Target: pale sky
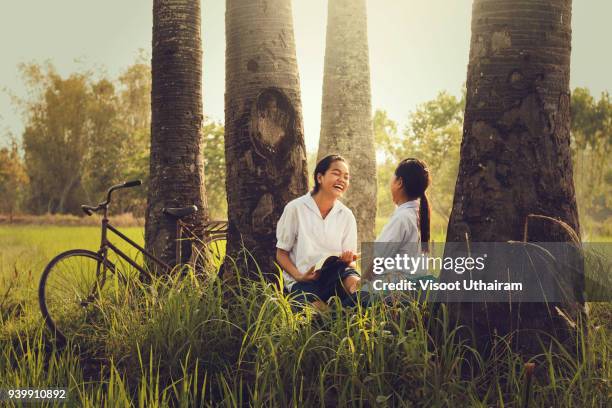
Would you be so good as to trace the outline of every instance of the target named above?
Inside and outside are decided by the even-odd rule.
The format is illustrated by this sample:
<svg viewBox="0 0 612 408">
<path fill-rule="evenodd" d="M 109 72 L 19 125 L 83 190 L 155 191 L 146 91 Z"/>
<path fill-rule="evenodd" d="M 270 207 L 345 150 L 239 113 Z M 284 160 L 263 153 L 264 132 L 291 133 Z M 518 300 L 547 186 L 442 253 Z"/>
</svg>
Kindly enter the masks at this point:
<svg viewBox="0 0 612 408">
<path fill-rule="evenodd" d="M 17 0 L 0 0 L 0 37 L 2 53 L 0 59 L 0 89 L 7 88 L 18 95 L 26 95 L 18 74 L 17 63 L 51 60 L 63 76 L 82 68 L 103 67 L 113 77 L 135 60 L 139 49 L 151 50 L 152 0 Z M 458 96 L 466 77 L 470 36 L 471 0 L 367 0 L 373 109 L 385 109 L 403 128 L 411 111 L 444 89 Z M 605 90 L 612 90 L 612 55 L 609 51 L 612 29 L 609 20 L 612 13 L 612 0 L 574 0 L 573 25 L 573 43 L 571 87 L 586 86 L 596 95 Z M 293 7 L 297 53 L 300 75 L 306 143 L 309 151 L 316 151 L 319 134 L 327 6 L 327 0 L 293 0 Z M 222 121 L 224 117 L 224 22 L 225 0 L 202 0 L 204 67 L 204 112 L 213 119 Z M 9 95 L 0 91 L 0 131 L 8 129 L 19 136 L 23 128 L 20 117 L 11 106 Z"/>
</svg>

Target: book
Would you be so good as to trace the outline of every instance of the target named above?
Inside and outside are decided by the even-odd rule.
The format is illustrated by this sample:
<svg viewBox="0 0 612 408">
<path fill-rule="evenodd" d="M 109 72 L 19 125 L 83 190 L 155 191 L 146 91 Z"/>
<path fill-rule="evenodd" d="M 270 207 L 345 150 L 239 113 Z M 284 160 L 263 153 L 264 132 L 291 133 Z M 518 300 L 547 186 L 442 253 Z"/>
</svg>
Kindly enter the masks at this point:
<svg viewBox="0 0 612 408">
<path fill-rule="evenodd" d="M 340 261 L 340 259 L 341 253 L 336 253 L 334 254 L 328 254 L 320 258 L 318 262 L 313 267 L 315 271 L 320 270 L 336 262 Z M 358 254 L 354 254 L 353 261 L 358 260 L 361 254 L 357 253 Z"/>
</svg>

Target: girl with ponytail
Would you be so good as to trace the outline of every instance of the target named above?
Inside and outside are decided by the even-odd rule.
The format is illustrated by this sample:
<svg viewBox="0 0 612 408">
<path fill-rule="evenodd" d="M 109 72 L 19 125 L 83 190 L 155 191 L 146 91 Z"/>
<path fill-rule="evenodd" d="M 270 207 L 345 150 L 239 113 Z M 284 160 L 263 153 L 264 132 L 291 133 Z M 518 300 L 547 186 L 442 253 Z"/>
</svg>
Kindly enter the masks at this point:
<svg viewBox="0 0 612 408">
<path fill-rule="evenodd" d="M 409 158 L 401 161 L 395 170 L 390 182 L 391 195 L 396 208 L 393 214 L 383 229 L 375 244 L 375 256 L 379 258 L 394 258 L 398 255 L 402 257 L 406 254 L 410 257 L 417 257 L 423 252 L 427 253 L 430 236 L 430 207 L 426 192 L 430 182 L 430 175 L 427 166 L 423 161 L 413 158 Z M 366 269 L 364 276 L 367 280 L 374 280 L 382 278 L 386 281 L 398 281 L 405 278 L 420 278 L 423 274 L 423 270 L 411 271 L 392 269 L 383 271 L 381 267 L 376 270 L 373 265 Z M 369 281 L 364 287 L 369 291 L 373 291 Z"/>
<path fill-rule="evenodd" d="M 394 203 L 398 206 L 396 212 L 402 208 L 417 208 L 416 217 L 418 233 L 407 235 L 411 242 L 420 242 L 424 252 L 428 252 L 428 245 L 430 238 L 430 217 L 431 213 L 426 191 L 430 183 L 430 175 L 427 166 L 423 161 L 413 158 L 409 158 L 404 160 L 398 165 L 392 178 L 390 187 Z"/>
</svg>

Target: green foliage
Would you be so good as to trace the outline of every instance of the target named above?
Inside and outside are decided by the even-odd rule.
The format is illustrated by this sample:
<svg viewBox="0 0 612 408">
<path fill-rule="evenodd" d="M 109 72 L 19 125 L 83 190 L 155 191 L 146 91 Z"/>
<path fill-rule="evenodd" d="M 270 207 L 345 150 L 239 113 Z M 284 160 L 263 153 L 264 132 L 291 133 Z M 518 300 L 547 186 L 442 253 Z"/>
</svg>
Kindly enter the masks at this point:
<svg viewBox="0 0 612 408">
<path fill-rule="evenodd" d="M 387 117 L 385 111 L 376 111 L 373 118 L 375 138 L 379 149 L 377 153 L 385 159 L 378 167 L 378 200 L 379 216 L 388 217 L 394 208 L 389 187 L 389 182 L 398 163 L 405 158 L 414 157 L 425 161 L 428 165 L 432 180 L 428 193 L 432 210 L 432 233 L 435 237 L 444 235 L 451 209 L 459 161 L 459 150 L 461 142 L 465 101 L 442 91 L 436 98 L 420 105 L 411 115 L 401 138 L 397 133 L 398 125 Z"/>
<path fill-rule="evenodd" d="M 121 165 L 109 165 L 114 161 L 126 162 L 122 156 L 123 150 L 123 141 L 127 138 L 120 126 L 118 103 L 114 85 L 108 79 L 104 79 L 91 84 L 90 106 L 84 119 L 88 121 L 89 130 L 86 136 L 90 139 L 82 145 L 88 147 L 82 157 L 83 166 L 81 171 L 75 175 L 80 176 L 80 181 L 87 196 L 87 202 L 95 202 L 108 187 L 116 183 L 121 177 Z"/>
<path fill-rule="evenodd" d="M 588 89 L 582 88 L 576 88 L 572 95 L 572 137 L 571 144 L 574 167 L 574 178 L 581 223 L 588 234 L 595 235 L 609 234 L 612 229 L 612 164 L 610 157 L 612 150 L 612 100 L 607 92 L 602 94 L 598 101 L 590 93 Z"/>
<path fill-rule="evenodd" d="M 143 179 L 143 188 L 126 190 L 113 202 L 115 214 L 130 212 L 137 216 L 144 215 L 149 167 L 151 74 L 146 55 L 141 55 L 136 62 L 123 71 L 117 79 L 112 80 L 103 76 L 97 80 L 93 72 L 75 73 L 65 78 L 59 75 L 52 65 L 27 64 L 20 67 L 23 79 L 30 91 L 30 99 L 18 101 L 24 112 L 26 127 L 22 139 L 27 173 L 32 181 L 27 192 L 28 210 L 35 214 L 48 213 L 67 213 L 80 214 L 80 204 L 99 202 L 110 185 L 133 179 Z M 224 129 L 222 123 L 206 122 L 202 128 L 207 196 L 211 217 L 225 220 L 227 210 L 225 175 Z"/>
<path fill-rule="evenodd" d="M 86 121 L 86 111 L 89 104 L 88 95 L 88 79 L 86 74 L 73 74 L 65 79 L 61 78 L 52 66 L 48 65 L 45 72 L 43 67 L 37 65 L 21 66 L 22 74 L 27 77 L 26 83 L 31 84 L 35 82 L 40 89 L 37 99 L 27 106 L 28 118 L 23 135 L 26 167 L 30 178 L 30 206 L 37 213 L 76 212 L 78 208 L 77 194 L 82 195 L 81 174 L 83 170 L 83 160 L 88 142 L 88 125 Z"/>
<path fill-rule="evenodd" d="M 9 220 L 17 212 L 21 211 L 29 180 L 27 176 L 22 158 L 20 156 L 17 143 L 13 141 L 10 147 L 0 149 L 0 211 L 9 215 Z"/>
<path fill-rule="evenodd" d="M 397 157 L 397 152 L 400 142 L 397 132 L 397 123 L 387 117 L 387 111 L 376 110 L 373 117 L 373 129 L 375 140 L 377 159 L 377 199 L 378 217 L 388 217 L 393 213 L 394 207 L 389 187 L 390 181 L 398 162 Z"/>
<path fill-rule="evenodd" d="M 383 110 L 375 110 L 373 118 L 373 128 L 376 150 L 378 155 L 383 155 L 386 157 L 393 156 L 397 150 L 399 142 L 397 132 L 398 132 L 397 123 L 389 118 L 387 112 Z"/>
<path fill-rule="evenodd" d="M 445 92 L 440 92 L 436 98 L 419 106 L 415 112 L 410 115 L 409 123 L 404 132 L 405 141 L 399 151 L 398 157 L 415 157 L 425 161 L 428 165 L 431 174 L 432 182 L 428 191 L 432 210 L 446 222 L 450 214 L 459 162 L 459 150 L 461 142 L 463 127 L 463 114 L 465 101 Z"/>
<path fill-rule="evenodd" d="M 150 113 L 150 69 L 141 56 L 141 61 L 131 66 L 115 81 L 103 77 L 96 80 L 92 72 L 74 73 L 65 78 L 58 74 L 53 65 L 25 64 L 20 66 L 23 79 L 30 91 L 29 99 L 19 101 L 23 109 L 25 121 L 25 128 L 22 139 L 27 172 L 30 178 L 29 207 L 33 213 L 80 213 L 80 204 L 86 201 L 94 203 L 100 200 L 108 186 L 133 178 L 147 178 Z M 118 212 L 131 211 L 142 214 L 146 188 L 122 196 L 116 206 Z"/>
<path fill-rule="evenodd" d="M 388 217 L 393 210 L 388 184 L 397 163 L 407 157 L 416 157 L 428 163 L 432 177 L 432 183 L 428 192 L 433 211 L 432 218 L 432 230 L 435 235 L 444 235 L 451 209 L 460 156 L 465 98 L 460 99 L 441 91 L 436 98 L 419 106 L 410 116 L 402 137 L 397 135 L 397 124 L 388 118 L 385 111 L 376 111 L 374 115 L 374 131 L 378 149 L 378 156 L 384 159 L 378 168 L 379 191 L 378 198 L 379 217 Z M 603 93 L 597 101 L 586 88 L 576 88 L 572 95 L 572 140 L 571 145 L 574 168 L 574 178 L 578 205 L 583 234 L 596 240 L 611 234 L 612 228 L 612 163 L 609 159 L 612 152 L 612 102 L 608 93 Z"/>
<path fill-rule="evenodd" d="M 122 196 L 121 206 L 118 212 L 131 212 L 139 216 L 143 215 L 146 204 L 146 194 L 148 183 L 150 147 L 151 95 L 151 78 L 149 58 L 145 54 L 141 54 L 135 63 L 125 69 L 119 77 L 118 96 L 119 107 L 122 113 L 122 123 L 127 136 L 123 143 L 122 177 L 126 180 L 142 179 L 144 186 L 140 188 L 126 190 Z"/>
<path fill-rule="evenodd" d="M 224 141 L 224 126 L 220 123 L 212 121 L 207 121 L 204 125 L 202 130 L 205 173 L 206 196 L 210 215 L 212 219 L 227 219 L 226 171 Z"/>
</svg>

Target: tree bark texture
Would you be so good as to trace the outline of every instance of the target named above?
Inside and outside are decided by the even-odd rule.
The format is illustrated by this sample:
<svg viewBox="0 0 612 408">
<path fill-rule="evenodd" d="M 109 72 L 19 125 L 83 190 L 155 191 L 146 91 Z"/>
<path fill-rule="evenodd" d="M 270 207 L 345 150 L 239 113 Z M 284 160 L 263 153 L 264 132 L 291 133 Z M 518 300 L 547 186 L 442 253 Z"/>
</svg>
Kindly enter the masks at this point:
<svg viewBox="0 0 612 408">
<path fill-rule="evenodd" d="M 146 247 L 170 265 L 175 265 L 175 249 L 176 227 L 175 221 L 161 214 L 164 207 L 179 207 L 195 204 L 199 209 L 197 213 L 185 219 L 198 232 L 202 230 L 202 226 L 208 215 L 205 193 L 201 127 L 203 118 L 202 97 L 202 57 L 200 0 L 154 0 L 153 7 L 151 130 L 150 180 L 146 214 L 145 235 Z M 183 253 L 183 258 L 188 259 L 189 253 Z"/>
<path fill-rule="evenodd" d="M 371 106 L 371 95 L 366 8 L 365 0 L 329 0 L 324 71 L 321 128 L 318 153 L 318 160 L 330 154 L 340 154 L 348 160 L 351 177 L 351 185 L 343 200 L 351 209 L 356 217 L 360 242 L 373 241 L 377 204 L 376 161 Z"/>
<path fill-rule="evenodd" d="M 504 242 L 510 240 L 523 241 L 527 217 L 532 213 L 563 221 L 579 235 L 579 227 L 570 150 L 570 108 L 571 0 L 475 0 L 473 4 L 472 35 L 467 80 L 467 100 L 459 171 L 447 234 L 447 242 Z M 535 304 L 511 307 L 507 304 L 474 304 L 462 304 L 456 309 L 478 334 L 495 332 L 503 334 L 515 329 L 542 329 L 550 333 L 563 325 L 554 309 L 555 305 Z M 557 234 L 558 228 L 549 222 L 531 222 L 528 240 L 556 242 L 570 240 L 569 234 Z M 571 303 L 559 306 L 571 309 L 574 317 L 582 310 L 581 304 Z"/>
<path fill-rule="evenodd" d="M 258 277 L 253 259 L 266 278 L 277 276 L 278 270 L 275 264 L 276 224 L 286 204 L 307 192 L 307 168 L 302 119 L 302 110 L 292 17 L 291 0 L 226 0 L 226 80 L 225 111 L 225 143 L 229 229 L 227 253 L 250 277 Z M 231 277 L 235 273 L 234 263 L 226 260 L 224 273 Z"/>
</svg>

